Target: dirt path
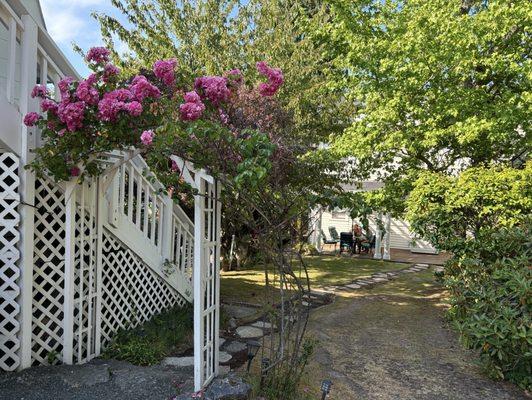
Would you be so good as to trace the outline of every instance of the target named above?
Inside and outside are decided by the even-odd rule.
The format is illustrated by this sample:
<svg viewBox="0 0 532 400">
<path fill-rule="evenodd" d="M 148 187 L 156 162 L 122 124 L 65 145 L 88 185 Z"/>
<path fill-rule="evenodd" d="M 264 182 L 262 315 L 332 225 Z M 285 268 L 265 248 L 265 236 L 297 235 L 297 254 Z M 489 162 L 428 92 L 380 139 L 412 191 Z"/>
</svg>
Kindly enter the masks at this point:
<svg viewBox="0 0 532 400">
<path fill-rule="evenodd" d="M 515 386 L 501 382 L 495 382 L 484 376 L 475 362 L 475 354 L 462 348 L 458 342 L 456 333 L 448 329 L 443 318 L 445 307 L 443 290 L 433 281 L 433 273 L 430 269 L 424 272 L 403 275 L 396 280 L 367 289 L 339 293 L 336 302 L 313 312 L 310 320 L 309 331 L 319 342 L 311 365 L 308 380 L 315 385 L 325 378 L 333 380 L 333 389 L 328 399 L 335 400 L 381 399 L 386 400 L 462 400 L 510 400 L 529 399 Z"/>
</svg>

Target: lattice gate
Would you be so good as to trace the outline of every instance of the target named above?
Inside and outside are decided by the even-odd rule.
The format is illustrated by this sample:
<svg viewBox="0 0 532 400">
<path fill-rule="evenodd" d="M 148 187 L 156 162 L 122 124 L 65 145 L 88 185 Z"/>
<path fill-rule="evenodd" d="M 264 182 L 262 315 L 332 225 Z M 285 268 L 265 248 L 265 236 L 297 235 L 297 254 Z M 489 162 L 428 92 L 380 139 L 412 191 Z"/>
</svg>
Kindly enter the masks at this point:
<svg viewBox="0 0 532 400">
<path fill-rule="evenodd" d="M 202 171 L 195 173 L 195 187 L 199 193 L 195 196 L 195 220 L 194 283 L 194 322 L 195 390 L 199 390 L 209 383 L 219 373 L 219 354 L 220 282 L 219 277 L 221 208 L 220 203 L 220 184 Z"/>
</svg>

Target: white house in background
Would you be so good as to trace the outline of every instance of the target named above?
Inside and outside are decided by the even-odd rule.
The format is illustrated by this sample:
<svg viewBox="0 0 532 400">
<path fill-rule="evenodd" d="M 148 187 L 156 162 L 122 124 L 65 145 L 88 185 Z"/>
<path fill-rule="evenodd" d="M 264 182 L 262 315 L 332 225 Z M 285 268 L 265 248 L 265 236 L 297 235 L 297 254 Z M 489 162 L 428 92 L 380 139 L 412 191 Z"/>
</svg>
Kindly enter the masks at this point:
<svg viewBox="0 0 532 400">
<path fill-rule="evenodd" d="M 408 250 L 414 253 L 422 253 L 435 254 L 438 252 L 427 241 L 417 238 L 414 233 L 410 230 L 408 222 L 385 215 L 381 216 L 386 232 L 381 243 L 379 242 L 377 234 L 375 258 L 379 258 L 390 259 L 390 249 L 397 249 Z M 361 220 L 351 218 L 348 210 L 320 208 L 312 211 L 313 229 L 313 233 L 310 238 L 311 243 L 315 245 L 318 250 L 322 251 L 324 235 L 326 239 L 331 239 L 330 228 L 335 228 L 338 233 L 345 232 L 352 232 L 352 227 L 356 223 L 362 226 Z M 372 181 L 366 181 L 357 186 L 351 185 L 344 190 L 353 191 L 369 191 L 379 189 L 384 185 L 380 182 Z M 372 233 L 377 233 L 379 230 L 376 221 L 378 215 L 371 215 L 369 218 L 369 227 Z M 378 246 L 382 245 L 382 249 Z"/>
<path fill-rule="evenodd" d="M 42 144 L 39 129 L 23 125 L 23 116 L 29 112 L 40 112 L 38 101 L 29 96 L 34 85 L 45 83 L 53 96 L 58 97 L 58 82 L 65 76 L 80 77 L 48 34 L 38 0 L 0 0 L 0 370 L 12 371 L 49 363 L 80 364 L 97 357 L 120 328 L 137 325 L 170 307 L 179 307 L 188 302 L 194 302 L 194 365 L 195 389 L 199 390 L 211 381 L 219 372 L 219 300 L 220 187 L 212 177 L 177 158 L 187 182 L 197 189 L 194 222 L 161 189 L 165 187 L 152 175 L 142 157 L 135 150 L 100 154 L 98 159 L 105 171 L 98 179 L 57 183 L 37 177 L 24 167 L 32 158 L 32 150 Z"/>
</svg>

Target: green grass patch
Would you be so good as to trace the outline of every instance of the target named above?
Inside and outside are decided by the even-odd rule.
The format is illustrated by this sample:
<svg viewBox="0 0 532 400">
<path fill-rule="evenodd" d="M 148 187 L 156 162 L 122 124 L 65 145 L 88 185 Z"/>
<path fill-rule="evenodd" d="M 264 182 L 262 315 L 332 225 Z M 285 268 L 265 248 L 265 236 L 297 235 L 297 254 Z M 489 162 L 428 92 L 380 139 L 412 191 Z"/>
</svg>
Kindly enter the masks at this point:
<svg viewBox="0 0 532 400">
<path fill-rule="evenodd" d="M 406 267 L 405 264 L 394 263 L 368 259 L 362 259 L 347 257 L 321 255 L 319 256 L 308 256 L 304 258 L 307 265 L 311 288 L 321 287 L 330 285 L 347 283 L 359 278 L 367 277 L 376 272 L 382 272 L 398 270 Z M 265 297 L 265 284 L 264 265 L 256 265 L 252 267 L 238 271 L 221 272 L 221 295 L 223 300 L 227 302 L 234 301 L 240 301 L 256 303 L 261 303 Z"/>
<path fill-rule="evenodd" d="M 181 308 L 175 307 L 155 316 L 150 320 L 132 329 L 122 329 L 117 332 L 109 346 L 105 350 L 104 357 L 128 361 L 136 365 L 151 365 L 159 363 L 166 356 L 180 353 L 192 347 L 193 333 L 192 306 L 188 305 Z"/>
</svg>

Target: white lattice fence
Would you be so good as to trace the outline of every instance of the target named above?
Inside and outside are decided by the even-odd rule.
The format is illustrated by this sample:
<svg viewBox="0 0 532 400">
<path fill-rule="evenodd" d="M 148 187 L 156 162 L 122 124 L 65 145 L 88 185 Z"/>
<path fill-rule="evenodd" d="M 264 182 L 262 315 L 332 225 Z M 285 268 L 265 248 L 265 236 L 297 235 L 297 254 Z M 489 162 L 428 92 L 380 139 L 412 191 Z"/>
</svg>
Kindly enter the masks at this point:
<svg viewBox="0 0 532 400">
<path fill-rule="evenodd" d="M 32 321 L 32 359 L 34 365 L 46 364 L 50 361 L 56 363 L 61 360 L 63 328 L 64 283 L 65 257 L 65 199 L 60 187 L 46 180 L 37 180 L 35 195 L 35 228 L 34 255 Z"/>
<path fill-rule="evenodd" d="M 18 334 L 20 330 L 20 325 L 17 318 L 20 311 L 20 307 L 17 301 L 20 293 L 18 282 L 20 272 L 17 262 L 21 256 L 17 247 L 20 237 L 18 227 L 20 220 L 18 209 L 20 203 L 18 170 L 19 166 L 19 159 L 14 153 L 0 153 L 0 369 L 11 371 L 16 369 L 20 363 L 18 352 L 20 345 Z"/>
<path fill-rule="evenodd" d="M 104 345 L 109 342 L 113 334 L 118 330 L 127 326 L 133 327 L 149 319 L 154 315 L 174 305 L 183 306 L 186 302 L 179 294 L 143 263 L 141 259 L 108 232 L 104 230 L 102 251 L 103 257 L 102 282 L 102 301 L 101 318 L 102 344 Z"/>
</svg>

